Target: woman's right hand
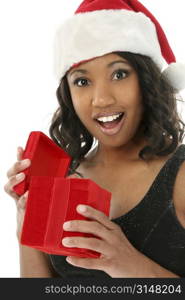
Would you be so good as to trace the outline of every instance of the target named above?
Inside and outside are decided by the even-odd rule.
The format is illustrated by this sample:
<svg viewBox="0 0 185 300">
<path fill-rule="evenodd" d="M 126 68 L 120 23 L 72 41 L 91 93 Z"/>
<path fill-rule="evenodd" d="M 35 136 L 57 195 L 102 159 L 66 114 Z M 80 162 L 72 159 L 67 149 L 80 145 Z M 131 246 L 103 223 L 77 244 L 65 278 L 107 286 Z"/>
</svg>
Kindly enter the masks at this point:
<svg viewBox="0 0 185 300">
<path fill-rule="evenodd" d="M 14 199 L 16 204 L 17 210 L 17 232 L 16 230 L 18 240 L 20 241 L 21 231 L 22 233 L 22 227 L 24 220 L 25 211 L 26 203 L 28 196 L 28 191 L 27 191 L 21 196 L 17 195 L 13 190 L 14 186 L 21 182 L 25 179 L 25 175 L 22 171 L 29 167 L 31 165 L 31 161 L 28 159 L 22 160 L 23 151 L 24 151 L 22 147 L 18 147 L 17 152 L 17 162 L 15 162 L 7 172 L 7 176 L 8 180 L 4 187 L 5 192 Z"/>
</svg>

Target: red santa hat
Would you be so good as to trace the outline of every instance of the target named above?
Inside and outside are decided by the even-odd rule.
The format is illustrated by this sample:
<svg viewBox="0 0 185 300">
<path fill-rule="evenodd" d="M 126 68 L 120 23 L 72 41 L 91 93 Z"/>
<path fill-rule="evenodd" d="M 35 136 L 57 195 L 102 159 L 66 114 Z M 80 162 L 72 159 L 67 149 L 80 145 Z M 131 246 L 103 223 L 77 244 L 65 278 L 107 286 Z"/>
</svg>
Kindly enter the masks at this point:
<svg viewBox="0 0 185 300">
<path fill-rule="evenodd" d="M 170 46 L 166 36 L 162 28 L 156 18 L 137 0 L 84 0 L 77 9 L 72 17 L 66 20 L 58 29 L 56 33 L 54 54 L 55 64 L 55 73 L 58 80 L 60 80 L 70 68 L 78 66 L 81 63 L 106 54 L 117 51 L 124 51 L 149 56 L 158 66 L 168 79 L 173 87 L 179 91 L 185 88 L 185 64 L 177 62 L 174 54 Z"/>
</svg>

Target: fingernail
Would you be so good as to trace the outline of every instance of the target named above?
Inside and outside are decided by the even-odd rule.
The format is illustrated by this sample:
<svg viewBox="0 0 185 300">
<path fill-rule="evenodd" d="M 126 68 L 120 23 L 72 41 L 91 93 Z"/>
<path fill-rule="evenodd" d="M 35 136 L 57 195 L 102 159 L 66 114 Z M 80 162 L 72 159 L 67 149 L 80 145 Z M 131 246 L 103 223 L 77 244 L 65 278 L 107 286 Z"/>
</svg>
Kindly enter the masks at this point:
<svg viewBox="0 0 185 300">
<path fill-rule="evenodd" d="M 27 198 L 29 191 L 26 191 L 25 195 L 24 193 L 24 198 Z"/>
<path fill-rule="evenodd" d="M 78 211 L 82 212 L 86 212 L 87 211 L 87 207 L 84 205 L 78 205 L 78 208 L 77 206 Z"/>
<path fill-rule="evenodd" d="M 62 240 L 62 244 L 65 245 L 69 245 L 70 243 L 70 238 L 63 238 Z"/>
<path fill-rule="evenodd" d="M 71 226 L 71 222 L 69 220 L 67 223 L 66 221 L 63 225 L 63 229 L 66 230 L 64 229 L 69 229 Z"/>
<path fill-rule="evenodd" d="M 16 179 L 19 180 L 23 179 L 25 175 L 24 173 L 20 173 L 16 175 Z"/>
</svg>

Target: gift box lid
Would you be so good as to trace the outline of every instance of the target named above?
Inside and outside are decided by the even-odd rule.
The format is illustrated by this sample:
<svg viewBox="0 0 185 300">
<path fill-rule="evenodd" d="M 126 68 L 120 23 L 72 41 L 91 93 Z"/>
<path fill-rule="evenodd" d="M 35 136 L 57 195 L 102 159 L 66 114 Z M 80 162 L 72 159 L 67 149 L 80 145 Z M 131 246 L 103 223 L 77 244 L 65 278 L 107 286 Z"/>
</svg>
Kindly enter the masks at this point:
<svg viewBox="0 0 185 300">
<path fill-rule="evenodd" d="M 24 170 L 25 176 L 26 174 L 25 180 L 18 184 L 19 185 L 14 186 L 14 190 L 17 194 L 21 195 L 29 188 L 30 178 L 35 175 L 40 176 L 46 176 L 65 177 L 66 175 L 72 158 L 61 148 L 53 141 L 46 135 L 42 132 L 38 131 L 32 131 L 29 136 L 26 145 L 23 155 L 22 159 L 30 158 L 31 162 L 31 166 Z"/>
</svg>

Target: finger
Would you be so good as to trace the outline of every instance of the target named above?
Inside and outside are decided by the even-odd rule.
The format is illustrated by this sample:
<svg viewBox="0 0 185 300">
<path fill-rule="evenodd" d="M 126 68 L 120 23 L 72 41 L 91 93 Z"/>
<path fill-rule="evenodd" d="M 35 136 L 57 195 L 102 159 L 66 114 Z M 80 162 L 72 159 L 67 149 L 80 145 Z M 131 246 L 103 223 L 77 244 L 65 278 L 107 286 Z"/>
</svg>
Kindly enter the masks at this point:
<svg viewBox="0 0 185 300">
<path fill-rule="evenodd" d="M 104 269 L 104 260 L 96 258 L 81 258 L 74 256 L 68 256 L 66 259 L 67 262 L 75 266 L 80 267 L 87 269 L 91 269 L 102 270 Z"/>
<path fill-rule="evenodd" d="M 74 220 L 66 222 L 63 225 L 63 229 L 66 231 L 80 232 L 93 234 L 94 235 L 108 242 L 109 242 L 111 238 L 112 232 L 100 223 L 96 221 L 75 220 Z"/>
<path fill-rule="evenodd" d="M 110 246 L 105 242 L 101 240 L 96 238 L 84 237 L 74 236 L 76 237 L 66 237 L 62 239 L 62 244 L 66 247 L 74 247 L 87 249 L 95 251 L 100 253 L 104 255 L 110 255 Z"/>
<path fill-rule="evenodd" d="M 13 198 L 14 198 L 14 200 L 18 201 L 20 196 L 19 195 L 18 196 L 16 192 L 15 194 L 15 192 L 8 189 L 8 191 L 5 184 L 4 188 L 5 192 Z"/>
<path fill-rule="evenodd" d="M 79 213 L 85 216 L 90 219 L 95 220 L 102 224 L 103 225 L 108 229 L 110 230 L 114 230 L 117 229 L 116 223 L 115 225 L 112 221 L 109 220 L 109 219 L 104 213 L 90 206 L 86 205 L 78 205 L 77 208 L 78 213 Z"/>
<path fill-rule="evenodd" d="M 27 200 L 28 199 L 29 191 L 27 190 L 19 199 L 17 203 L 17 208 L 20 209 L 25 209 Z"/>
<path fill-rule="evenodd" d="M 7 190 L 12 192 L 13 191 L 13 187 L 25 179 L 25 175 L 24 172 L 20 172 L 22 173 L 18 173 L 18 174 L 11 177 L 10 177 L 9 181 L 7 185 Z"/>
<path fill-rule="evenodd" d="M 9 178 L 9 181 L 5 184 L 4 188 L 5 192 L 12 196 L 15 195 L 17 196 L 16 198 L 18 197 L 17 194 L 14 192 L 13 187 L 25 179 L 25 175 L 22 171 L 22 173 L 20 173 Z"/>
<path fill-rule="evenodd" d="M 22 158 L 22 156 L 24 151 L 22 147 L 18 146 L 17 149 L 17 159 L 19 162 Z"/>
<path fill-rule="evenodd" d="M 8 171 L 7 173 L 7 177 L 10 178 L 12 176 L 13 176 L 29 167 L 31 164 L 31 160 L 29 159 L 23 159 L 25 160 L 18 161 L 15 163 L 14 164 Z"/>
<path fill-rule="evenodd" d="M 74 173 L 75 174 L 72 174 L 66 177 L 67 179 L 70 178 L 81 178 L 78 174 Z"/>
</svg>

